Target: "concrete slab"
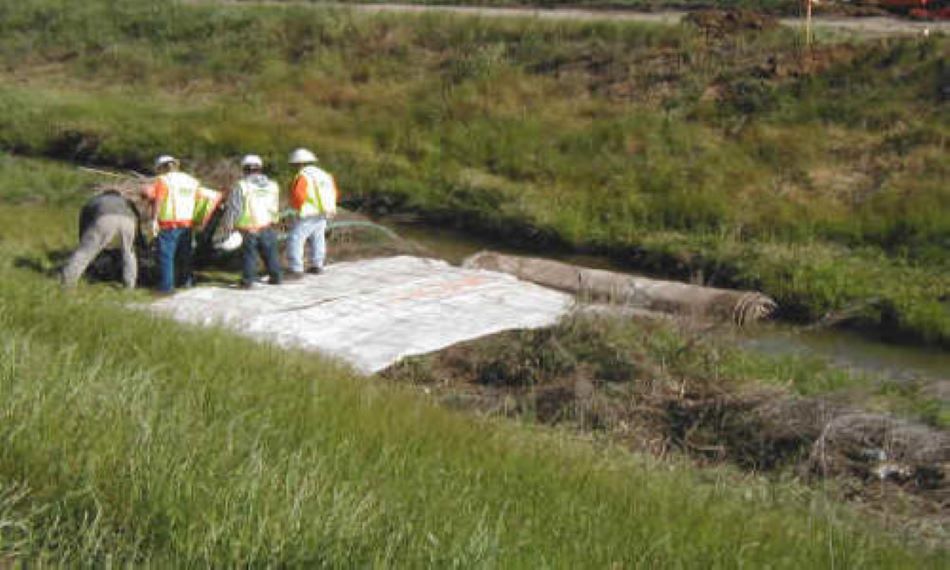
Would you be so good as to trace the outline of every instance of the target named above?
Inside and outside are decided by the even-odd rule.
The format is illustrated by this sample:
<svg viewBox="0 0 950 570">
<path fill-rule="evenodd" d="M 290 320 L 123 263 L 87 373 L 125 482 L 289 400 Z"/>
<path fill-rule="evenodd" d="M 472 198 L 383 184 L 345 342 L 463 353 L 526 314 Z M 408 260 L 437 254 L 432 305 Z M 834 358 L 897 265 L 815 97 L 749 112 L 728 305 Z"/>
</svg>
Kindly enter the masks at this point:
<svg viewBox="0 0 950 570">
<path fill-rule="evenodd" d="M 228 327 L 243 335 L 289 347 L 312 350 L 343 359 L 365 374 L 379 371 L 407 356 L 427 353 L 464 341 L 511 329 L 536 328 L 551 325 L 572 308 L 574 297 L 520 280 L 504 273 L 456 267 L 442 261 L 408 256 L 395 257 L 333 264 L 321 276 L 307 275 L 304 279 L 276 286 L 257 285 L 251 290 L 221 287 L 202 287 L 180 292 L 151 304 L 149 309 L 184 322 Z"/>
</svg>

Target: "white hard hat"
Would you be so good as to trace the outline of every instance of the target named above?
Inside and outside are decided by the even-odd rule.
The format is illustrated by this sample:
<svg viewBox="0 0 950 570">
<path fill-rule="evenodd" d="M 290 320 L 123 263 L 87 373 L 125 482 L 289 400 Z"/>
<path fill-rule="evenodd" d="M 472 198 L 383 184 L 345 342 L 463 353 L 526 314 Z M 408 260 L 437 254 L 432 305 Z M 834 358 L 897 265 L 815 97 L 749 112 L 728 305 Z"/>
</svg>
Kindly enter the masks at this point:
<svg viewBox="0 0 950 570">
<path fill-rule="evenodd" d="M 236 250 L 241 247 L 243 240 L 242 235 L 238 232 L 234 230 L 226 240 L 217 245 L 217 248 L 224 251 L 232 251 Z"/>
<path fill-rule="evenodd" d="M 173 163 L 177 163 L 178 161 L 176 158 L 170 155 L 159 155 L 155 160 L 155 168 L 158 169 L 166 164 Z"/>
<path fill-rule="evenodd" d="M 241 168 L 263 168 L 263 163 L 261 157 L 253 154 L 249 154 L 244 156 L 241 162 Z"/>
<path fill-rule="evenodd" d="M 291 153 L 288 160 L 289 164 L 301 164 L 314 163 L 318 161 L 317 157 L 309 150 L 304 148 L 298 148 Z"/>
</svg>

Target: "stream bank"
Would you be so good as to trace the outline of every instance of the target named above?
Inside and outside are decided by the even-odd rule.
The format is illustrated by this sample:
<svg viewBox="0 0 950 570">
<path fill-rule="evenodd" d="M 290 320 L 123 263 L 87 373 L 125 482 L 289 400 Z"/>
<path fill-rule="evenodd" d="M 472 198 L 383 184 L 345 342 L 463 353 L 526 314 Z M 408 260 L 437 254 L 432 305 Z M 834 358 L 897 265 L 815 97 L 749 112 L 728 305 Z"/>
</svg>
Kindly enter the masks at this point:
<svg viewBox="0 0 950 570">
<path fill-rule="evenodd" d="M 501 333 L 400 362 L 380 374 L 391 381 L 413 385 L 445 406 L 474 413 L 567 428 L 592 439 L 659 456 L 682 455 L 700 465 L 726 465 L 770 477 L 791 477 L 822 485 L 837 499 L 860 505 L 895 533 L 913 536 L 940 548 L 947 546 L 947 485 L 950 474 L 950 400 L 947 393 L 950 354 L 939 349 L 883 343 L 854 330 L 824 326 L 798 326 L 785 322 L 758 323 L 747 327 L 701 327 L 687 321 L 633 321 L 604 316 L 579 315 L 565 319 L 556 326 L 538 330 Z M 508 241 L 477 237 L 450 226 L 431 226 L 409 217 L 377 219 L 432 255 L 457 264 L 485 248 L 539 257 L 538 249 L 512 247 Z M 608 257 L 578 254 L 556 246 L 544 258 L 615 271 L 625 269 Z"/>
<path fill-rule="evenodd" d="M 873 328 L 862 329 L 844 326 L 808 325 L 780 320 L 737 331 L 737 340 L 741 345 L 757 352 L 779 356 L 790 355 L 808 358 L 816 358 L 858 373 L 885 375 L 893 379 L 909 381 L 950 381 L 950 352 L 937 347 L 915 345 L 909 342 L 893 343 L 890 337 Z M 514 255 L 529 255 L 593 268 L 651 277 L 665 277 L 661 271 L 638 272 L 630 270 L 629 266 L 610 256 L 576 252 L 564 244 L 545 242 L 541 245 L 513 245 L 513 241 L 497 236 L 483 235 L 448 224 L 426 223 L 416 216 L 376 216 L 375 221 L 389 227 L 411 242 L 420 245 L 423 251 L 457 265 L 467 258 L 483 250 L 491 250 Z M 524 244 L 532 242 L 515 241 Z"/>
<path fill-rule="evenodd" d="M 747 351 L 682 322 L 633 321 L 608 317 L 574 316 L 546 329 L 507 332 L 452 346 L 435 353 L 406 359 L 382 372 L 383 379 L 413 386 L 442 405 L 471 413 L 559 427 L 593 441 L 663 457 L 685 457 L 700 467 L 730 465 L 746 473 L 781 479 L 795 479 L 821 486 L 833 499 L 847 501 L 865 510 L 894 533 L 912 537 L 942 549 L 948 545 L 947 524 L 950 431 L 874 409 L 876 392 L 867 385 L 850 385 L 851 377 L 832 368 L 813 368 L 809 362 L 749 356 Z"/>
</svg>

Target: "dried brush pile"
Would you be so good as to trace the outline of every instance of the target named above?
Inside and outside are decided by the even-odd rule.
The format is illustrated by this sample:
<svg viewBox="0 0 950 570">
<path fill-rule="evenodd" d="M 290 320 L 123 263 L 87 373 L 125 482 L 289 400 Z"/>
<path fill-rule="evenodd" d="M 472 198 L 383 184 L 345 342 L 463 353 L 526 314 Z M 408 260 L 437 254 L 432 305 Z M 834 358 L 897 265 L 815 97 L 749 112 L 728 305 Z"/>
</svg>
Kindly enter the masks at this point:
<svg viewBox="0 0 950 570">
<path fill-rule="evenodd" d="M 611 319 L 587 317 L 571 318 L 548 330 L 510 332 L 454 346 L 437 354 L 409 359 L 382 373 L 386 378 L 418 385 L 448 405 L 486 414 L 528 418 L 550 425 L 562 425 L 587 433 L 598 433 L 629 448 L 658 455 L 683 454 L 702 464 L 728 463 L 752 472 L 789 472 L 804 480 L 833 478 L 852 482 L 852 495 L 880 507 L 879 487 L 884 484 L 921 506 L 917 511 L 945 518 L 950 476 L 950 440 L 946 432 L 913 422 L 859 411 L 826 397 L 799 397 L 787 389 L 722 376 L 715 372 L 718 353 L 698 334 L 687 331 L 672 332 L 669 322 L 643 322 L 631 325 Z"/>
</svg>

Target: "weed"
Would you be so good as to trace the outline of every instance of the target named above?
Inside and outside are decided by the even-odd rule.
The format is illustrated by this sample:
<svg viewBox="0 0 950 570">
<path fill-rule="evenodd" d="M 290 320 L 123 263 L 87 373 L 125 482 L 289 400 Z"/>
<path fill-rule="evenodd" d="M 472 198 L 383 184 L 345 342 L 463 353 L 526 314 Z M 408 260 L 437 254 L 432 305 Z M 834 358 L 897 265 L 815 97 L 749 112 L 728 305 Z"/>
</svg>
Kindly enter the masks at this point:
<svg viewBox="0 0 950 570">
<path fill-rule="evenodd" d="M 787 307 L 786 316 L 811 319 L 863 304 L 859 322 L 914 340 L 946 344 L 950 325 L 946 304 L 947 195 L 945 149 L 947 119 L 940 89 L 948 42 L 941 38 L 822 45 L 806 57 L 793 33 L 782 29 L 743 32 L 722 38 L 702 38 L 688 26 L 466 19 L 442 15 L 369 15 L 292 5 L 283 9 L 124 2 L 86 2 L 67 11 L 51 0 L 4 5 L 0 28 L 5 81 L 0 93 L 0 146 L 15 152 L 141 169 L 159 152 L 171 152 L 201 161 L 256 151 L 283 175 L 285 150 L 303 144 L 313 146 L 338 177 L 349 204 L 382 204 L 514 240 L 614 253 L 665 275 L 716 274 L 721 284 L 760 287 Z"/>
</svg>

